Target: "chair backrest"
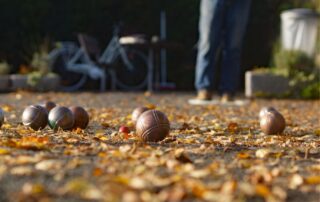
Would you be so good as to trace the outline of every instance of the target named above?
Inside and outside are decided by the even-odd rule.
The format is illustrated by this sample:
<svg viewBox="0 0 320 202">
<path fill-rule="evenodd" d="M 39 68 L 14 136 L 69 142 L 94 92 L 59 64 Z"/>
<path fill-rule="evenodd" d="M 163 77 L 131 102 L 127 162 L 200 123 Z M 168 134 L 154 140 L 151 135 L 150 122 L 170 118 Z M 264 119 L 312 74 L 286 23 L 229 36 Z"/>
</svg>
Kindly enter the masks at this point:
<svg viewBox="0 0 320 202">
<path fill-rule="evenodd" d="M 101 51 L 100 47 L 99 49 L 99 44 L 97 40 L 94 38 L 85 34 L 78 34 L 78 39 L 81 46 L 86 52 L 89 56 L 90 58 L 96 61 L 97 61 L 100 55 Z"/>
</svg>

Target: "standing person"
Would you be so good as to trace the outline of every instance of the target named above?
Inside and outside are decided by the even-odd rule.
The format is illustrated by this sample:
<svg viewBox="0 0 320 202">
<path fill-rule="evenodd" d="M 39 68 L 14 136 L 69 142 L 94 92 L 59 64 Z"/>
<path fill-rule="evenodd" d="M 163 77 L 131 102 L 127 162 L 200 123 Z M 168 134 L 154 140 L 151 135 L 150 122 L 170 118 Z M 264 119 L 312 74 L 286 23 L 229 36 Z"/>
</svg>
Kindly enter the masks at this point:
<svg viewBox="0 0 320 202">
<path fill-rule="evenodd" d="M 222 97 L 221 98 L 222 102 L 232 101 L 237 89 L 241 69 L 240 66 L 242 43 L 244 37 L 250 9 L 251 0 L 201 0 L 200 7 L 199 34 L 198 51 L 196 67 L 196 71 L 195 86 L 197 90 L 197 97 L 189 101 L 192 104 L 201 104 L 202 102 L 211 101 L 213 93 L 212 92 L 218 72 L 220 72 L 218 86 L 218 91 Z M 217 63 L 220 58 L 220 70 Z"/>
</svg>

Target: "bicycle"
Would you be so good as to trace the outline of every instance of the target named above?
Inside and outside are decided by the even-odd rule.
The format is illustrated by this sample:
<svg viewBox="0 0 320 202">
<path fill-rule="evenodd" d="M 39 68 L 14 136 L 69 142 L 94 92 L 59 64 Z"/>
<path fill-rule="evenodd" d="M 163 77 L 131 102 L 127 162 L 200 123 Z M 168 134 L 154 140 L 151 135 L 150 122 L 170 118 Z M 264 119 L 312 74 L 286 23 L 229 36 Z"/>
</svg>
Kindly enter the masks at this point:
<svg viewBox="0 0 320 202">
<path fill-rule="evenodd" d="M 69 91 L 73 91 L 77 90 L 83 86 L 87 80 L 88 76 L 92 79 L 101 79 L 100 88 L 101 92 L 105 90 L 107 76 L 110 77 L 112 89 L 117 87 L 124 90 L 142 90 L 147 86 L 148 78 L 148 64 L 146 55 L 141 51 L 134 48 L 133 45 L 146 43 L 145 39 L 140 36 L 135 36 L 119 37 L 119 27 L 116 26 L 111 39 L 107 46 L 104 50 L 101 55 L 97 40 L 84 34 L 79 34 L 78 37 L 80 47 L 73 42 L 61 42 L 57 48 L 50 52 L 49 59 L 53 71 L 61 75 L 63 90 Z"/>
</svg>

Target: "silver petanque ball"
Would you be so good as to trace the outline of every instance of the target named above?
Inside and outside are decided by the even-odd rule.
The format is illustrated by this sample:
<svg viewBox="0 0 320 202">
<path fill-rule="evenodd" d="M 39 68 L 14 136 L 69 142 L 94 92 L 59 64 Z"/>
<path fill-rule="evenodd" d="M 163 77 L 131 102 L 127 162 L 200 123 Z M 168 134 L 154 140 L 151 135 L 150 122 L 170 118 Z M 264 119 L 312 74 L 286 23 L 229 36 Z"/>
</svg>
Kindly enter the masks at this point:
<svg viewBox="0 0 320 202">
<path fill-rule="evenodd" d="M 65 107 L 61 106 L 57 106 L 53 108 L 49 113 L 48 119 L 49 125 L 52 129 L 56 130 L 59 128 L 63 129 L 64 130 L 70 130 L 73 128 L 74 122 L 74 116 L 71 110 Z"/>
<path fill-rule="evenodd" d="M 45 128 L 48 122 L 48 114 L 45 108 L 41 106 L 37 105 L 29 105 L 23 112 L 22 117 L 22 121 L 25 126 L 28 126 L 34 130 L 39 130 Z"/>
</svg>

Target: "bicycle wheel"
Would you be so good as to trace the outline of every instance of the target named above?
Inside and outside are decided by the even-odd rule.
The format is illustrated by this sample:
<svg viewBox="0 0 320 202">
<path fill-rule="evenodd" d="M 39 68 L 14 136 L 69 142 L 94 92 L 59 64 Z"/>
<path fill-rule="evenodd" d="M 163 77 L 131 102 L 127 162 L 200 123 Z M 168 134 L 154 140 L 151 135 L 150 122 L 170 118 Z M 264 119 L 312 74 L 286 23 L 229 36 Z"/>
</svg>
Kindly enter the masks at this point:
<svg viewBox="0 0 320 202">
<path fill-rule="evenodd" d="M 147 87 L 147 82 L 148 66 L 147 59 L 144 53 L 140 51 L 133 49 L 126 48 L 125 51 L 129 61 L 133 67 L 133 69 L 129 69 L 124 62 L 121 57 L 115 62 L 115 66 L 114 67 L 117 80 L 116 83 L 117 87 L 118 87 L 123 90 L 142 90 Z"/>
<path fill-rule="evenodd" d="M 57 73 L 60 77 L 60 81 L 61 89 L 64 91 L 75 91 L 81 88 L 85 83 L 87 79 L 87 77 L 85 74 L 79 73 L 74 72 L 67 69 L 67 62 L 73 57 L 76 52 L 76 49 L 69 49 L 65 47 L 62 47 L 57 50 L 53 50 L 57 53 L 51 62 L 51 68 L 54 73 Z"/>
</svg>

